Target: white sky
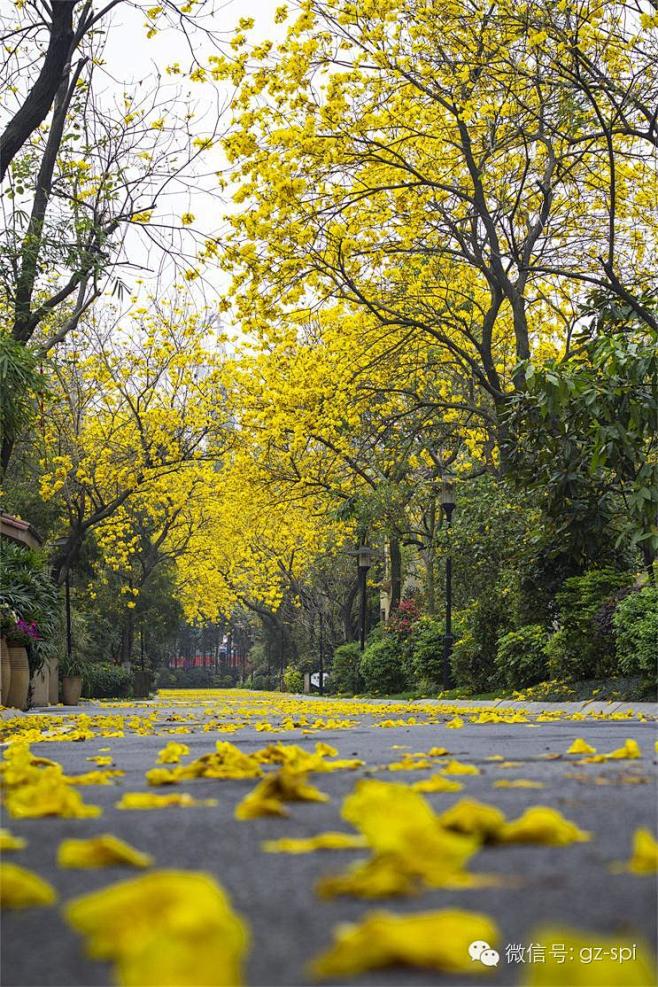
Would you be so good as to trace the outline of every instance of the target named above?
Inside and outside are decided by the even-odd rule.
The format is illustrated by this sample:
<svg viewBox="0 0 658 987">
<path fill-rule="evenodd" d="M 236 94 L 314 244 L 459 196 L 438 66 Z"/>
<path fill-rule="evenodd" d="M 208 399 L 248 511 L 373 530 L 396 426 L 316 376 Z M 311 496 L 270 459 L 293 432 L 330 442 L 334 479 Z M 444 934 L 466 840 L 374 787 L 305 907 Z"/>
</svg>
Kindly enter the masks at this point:
<svg viewBox="0 0 658 987">
<path fill-rule="evenodd" d="M 118 96 L 137 88 L 140 82 L 155 81 L 159 68 L 165 86 L 169 86 L 172 92 L 179 88 L 189 93 L 196 104 L 195 123 L 202 134 L 210 132 L 216 119 L 219 83 L 193 83 L 163 74 L 167 65 L 179 62 L 183 72 L 193 67 L 187 43 L 175 29 L 160 30 L 152 39 L 146 38 L 145 12 L 127 4 L 121 4 L 113 13 L 104 53 L 109 92 Z M 249 42 L 258 43 L 265 39 L 279 40 L 285 33 L 287 25 L 275 25 L 273 19 L 275 9 L 281 5 L 282 0 L 217 0 L 214 20 L 206 25 L 229 40 L 240 17 L 254 17 L 255 27 L 249 33 Z M 191 192 L 179 187 L 167 199 L 164 209 L 172 217 L 180 217 L 185 211 L 196 215 L 194 227 L 210 237 L 223 227 L 223 217 L 232 209 L 229 200 L 223 203 L 219 197 L 215 180 L 209 177 L 199 181 Z M 227 287 L 226 276 L 209 265 L 204 270 L 204 296 L 212 306 L 213 285 L 219 292 Z M 203 156 L 203 165 L 209 170 L 223 170 L 226 163 L 218 146 Z M 194 52 L 200 65 L 207 65 L 207 58 L 214 50 L 210 42 L 199 33 L 199 45 Z M 230 100 L 231 88 L 227 86 L 219 89 L 220 101 L 226 104 Z M 145 251 L 137 242 L 130 242 L 129 253 L 140 251 L 140 264 Z M 222 131 L 230 123 L 231 112 L 229 107 L 220 123 Z M 173 272 L 157 285 L 160 290 L 171 286 Z M 153 218 L 157 222 L 157 210 Z"/>
</svg>

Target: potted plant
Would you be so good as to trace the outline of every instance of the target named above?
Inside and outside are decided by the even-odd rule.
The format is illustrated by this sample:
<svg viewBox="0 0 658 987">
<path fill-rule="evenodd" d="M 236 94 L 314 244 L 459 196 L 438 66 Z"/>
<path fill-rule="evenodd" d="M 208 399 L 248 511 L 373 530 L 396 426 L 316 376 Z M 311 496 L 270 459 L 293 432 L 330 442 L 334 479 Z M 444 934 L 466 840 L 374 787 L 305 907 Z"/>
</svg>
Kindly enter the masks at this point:
<svg viewBox="0 0 658 987">
<path fill-rule="evenodd" d="M 38 627 L 35 621 L 19 618 L 7 633 L 10 668 L 10 681 L 7 699 L 7 705 L 24 710 L 27 704 L 30 682 L 30 665 L 28 657 L 28 650 L 40 637 Z"/>
<path fill-rule="evenodd" d="M 62 676 L 62 688 L 63 702 L 65 706 L 78 704 L 80 699 L 82 688 L 82 679 L 86 666 L 86 661 L 78 656 L 68 655 L 60 659 L 60 669 Z"/>
<path fill-rule="evenodd" d="M 1 706 L 7 706 L 11 679 L 11 664 L 8 643 L 8 634 L 16 625 L 18 617 L 15 611 L 5 602 L 0 602 L 0 702 Z"/>
</svg>

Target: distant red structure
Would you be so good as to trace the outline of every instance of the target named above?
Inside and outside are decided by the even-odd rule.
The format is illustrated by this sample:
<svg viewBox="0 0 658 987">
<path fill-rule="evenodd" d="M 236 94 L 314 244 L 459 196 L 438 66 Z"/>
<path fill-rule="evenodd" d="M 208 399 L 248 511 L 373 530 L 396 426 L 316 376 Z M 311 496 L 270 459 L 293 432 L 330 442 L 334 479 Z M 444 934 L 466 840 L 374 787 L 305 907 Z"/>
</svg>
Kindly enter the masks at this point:
<svg viewBox="0 0 658 987">
<path fill-rule="evenodd" d="M 212 655 L 196 655 L 192 657 L 178 656 L 172 657 L 169 662 L 169 668 L 189 669 L 194 668 L 212 668 L 221 667 L 238 668 L 242 667 L 243 661 L 243 656 L 234 653 L 228 658 L 225 654 L 220 653 L 218 660 Z"/>
</svg>

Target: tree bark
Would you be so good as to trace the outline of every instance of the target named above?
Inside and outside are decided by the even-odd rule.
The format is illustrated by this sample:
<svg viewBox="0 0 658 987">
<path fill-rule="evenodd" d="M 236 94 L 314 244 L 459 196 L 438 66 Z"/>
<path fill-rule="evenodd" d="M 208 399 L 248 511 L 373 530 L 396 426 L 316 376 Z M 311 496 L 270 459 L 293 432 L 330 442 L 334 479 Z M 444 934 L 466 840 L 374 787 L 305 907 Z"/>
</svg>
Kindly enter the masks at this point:
<svg viewBox="0 0 658 987">
<path fill-rule="evenodd" d="M 52 0 L 51 6 L 52 14 L 49 43 L 39 76 L 21 107 L 10 121 L 0 137 L 0 181 L 2 181 L 13 159 L 31 135 L 44 120 L 48 114 L 60 85 L 65 68 L 69 60 L 74 40 L 73 17 L 73 10 L 77 0 Z"/>
</svg>

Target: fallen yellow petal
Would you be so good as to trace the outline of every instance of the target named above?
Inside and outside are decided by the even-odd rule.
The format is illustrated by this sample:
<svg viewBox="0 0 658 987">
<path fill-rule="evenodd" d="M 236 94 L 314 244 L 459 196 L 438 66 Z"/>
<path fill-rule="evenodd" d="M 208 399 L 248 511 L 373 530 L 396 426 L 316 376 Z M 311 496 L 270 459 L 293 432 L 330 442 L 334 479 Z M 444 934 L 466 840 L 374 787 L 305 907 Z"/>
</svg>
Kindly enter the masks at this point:
<svg viewBox="0 0 658 987">
<path fill-rule="evenodd" d="M 582 738 L 576 738 L 572 743 L 566 752 L 568 754 L 592 754 L 596 753 L 596 748 L 590 745 Z"/>
<path fill-rule="evenodd" d="M 119 838 L 111 834 L 104 834 L 96 837 L 85 839 L 71 839 L 63 840 L 58 847 L 57 858 L 57 865 L 64 868 L 91 868 L 118 865 L 124 865 L 142 868 L 150 867 L 154 860 L 150 855 L 140 852 Z"/>
<path fill-rule="evenodd" d="M 353 849 L 368 847 L 367 840 L 361 835 L 351 834 L 340 832 L 325 832 L 309 838 L 283 838 L 275 840 L 268 840 L 261 843 L 261 847 L 265 852 L 276 853 L 289 853 L 293 854 L 313 852 L 317 850 L 330 850 Z"/>
<path fill-rule="evenodd" d="M 590 833 L 581 830 L 573 823 L 563 817 L 560 812 L 550 807 L 541 805 L 529 807 L 518 819 L 505 824 L 499 831 L 497 835 L 497 841 L 505 843 L 537 843 L 545 845 L 566 845 L 571 843 L 588 841 L 591 837 Z"/>
<path fill-rule="evenodd" d="M 503 812 L 495 806 L 479 802 L 473 799 L 465 798 L 456 803 L 438 817 L 439 822 L 443 827 L 459 833 L 476 836 L 484 843 L 494 838 L 507 821 Z"/>
<path fill-rule="evenodd" d="M 394 915 L 387 912 L 370 912 L 358 924 L 342 924 L 334 932 L 334 944 L 327 952 L 316 959 L 312 965 L 313 975 L 323 978 L 353 976 L 368 970 L 401 964 L 454 973 L 471 973 L 484 972 L 487 968 L 482 964 L 474 964 L 469 955 L 469 944 L 482 939 L 492 946 L 498 944 L 499 932 L 494 922 L 486 915 L 454 909 L 447 909 L 407 916 Z"/>
<path fill-rule="evenodd" d="M 57 894 L 52 886 L 35 873 L 13 863 L 3 862 L 0 865 L 0 907 L 14 909 L 52 905 L 57 899 Z"/>
<path fill-rule="evenodd" d="M 217 804 L 217 799 L 206 799 L 202 800 L 196 799 L 187 793 L 174 793 L 166 795 L 156 795 L 149 792 L 134 792 L 124 794 L 119 802 L 115 803 L 116 808 L 124 810 L 139 810 L 158 809 L 170 807 L 182 807 L 213 806 Z"/>
<path fill-rule="evenodd" d="M 206 874 L 171 870 L 155 872 L 107 887 L 72 901 L 66 906 L 65 916 L 70 925 L 85 937 L 88 954 L 94 959 L 115 961 L 121 987 L 223 987 L 243 984 L 243 965 L 248 939 L 245 923 L 233 912 L 226 894 L 213 878 Z"/>
<path fill-rule="evenodd" d="M 610 937 L 597 934 L 594 944 L 592 934 L 558 926 L 548 926 L 532 931 L 529 941 L 545 947 L 545 962 L 528 964 L 524 969 L 523 987 L 655 987 L 656 962 L 645 945 L 618 935 Z M 556 956 L 551 948 L 555 944 L 560 944 L 564 951 Z M 592 961 L 595 946 L 601 949 L 600 958 Z"/>
<path fill-rule="evenodd" d="M 0 828 L 0 852 L 17 851 L 26 848 L 27 842 L 24 838 L 13 836 L 10 831 L 4 828 Z"/>
<path fill-rule="evenodd" d="M 415 791 L 423 793 L 444 792 L 455 792 L 463 790 L 463 784 L 459 782 L 448 779 L 437 773 L 429 778 L 412 783 L 411 788 Z"/>
<path fill-rule="evenodd" d="M 480 775 L 480 770 L 477 766 L 464 763 L 454 759 L 445 764 L 441 769 L 441 773 L 447 775 Z"/>
</svg>

